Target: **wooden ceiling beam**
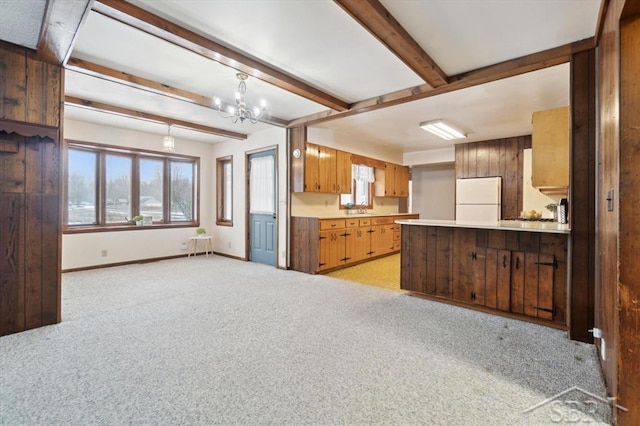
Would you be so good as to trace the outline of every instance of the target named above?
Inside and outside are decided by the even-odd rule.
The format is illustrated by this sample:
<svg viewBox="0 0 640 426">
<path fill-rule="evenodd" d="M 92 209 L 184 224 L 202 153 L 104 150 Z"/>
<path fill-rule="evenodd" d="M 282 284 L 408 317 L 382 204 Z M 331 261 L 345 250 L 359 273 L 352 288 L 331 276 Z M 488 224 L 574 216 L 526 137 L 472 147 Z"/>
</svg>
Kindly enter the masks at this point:
<svg viewBox="0 0 640 426">
<path fill-rule="evenodd" d="M 349 111 L 337 112 L 329 110 L 296 119 L 289 122 L 287 127 L 294 127 L 302 125 L 314 125 L 329 121 L 418 100 L 502 79 L 507 78 L 569 62 L 571 54 L 590 49 L 595 47 L 595 41 L 593 37 L 587 39 L 499 63 L 449 77 L 449 84 L 437 88 L 433 88 L 426 84 L 394 92 L 354 103 Z"/>
<path fill-rule="evenodd" d="M 99 102 L 71 96 L 65 96 L 65 104 L 74 105 L 93 110 L 102 111 L 152 121 L 169 124 L 218 136 L 241 140 L 247 139 L 247 135 L 222 129 L 207 126 L 195 123 L 164 116 L 153 114 Z"/>
<path fill-rule="evenodd" d="M 449 82 L 445 73 L 378 0 L 334 0 L 339 6 L 373 35 L 429 85 L 435 88 L 443 86 Z"/>
<path fill-rule="evenodd" d="M 101 65 L 80 59 L 71 57 L 67 63 L 66 69 L 134 88 L 169 97 L 175 99 L 192 103 L 201 106 L 215 110 L 213 98 L 207 97 L 203 95 L 174 87 L 158 82 Z M 283 119 L 277 118 L 266 114 L 257 121 L 281 127 L 286 125 L 287 121 Z M 221 107 L 226 108 L 226 104 Z"/>
<path fill-rule="evenodd" d="M 63 65 L 68 59 L 75 43 L 77 32 L 89 14 L 94 0 L 77 0 L 73 1 L 63 0 L 49 0 L 48 2 L 37 48 L 37 55 L 39 59 L 45 62 L 59 65 Z"/>
<path fill-rule="evenodd" d="M 349 108 L 349 104 L 302 81 L 273 66 L 263 62 L 244 53 L 239 52 L 149 12 L 123 0 L 101 0 L 94 4 L 93 8 L 96 12 L 183 48 L 264 81 L 289 92 L 293 93 L 337 111 L 344 111 Z"/>
</svg>

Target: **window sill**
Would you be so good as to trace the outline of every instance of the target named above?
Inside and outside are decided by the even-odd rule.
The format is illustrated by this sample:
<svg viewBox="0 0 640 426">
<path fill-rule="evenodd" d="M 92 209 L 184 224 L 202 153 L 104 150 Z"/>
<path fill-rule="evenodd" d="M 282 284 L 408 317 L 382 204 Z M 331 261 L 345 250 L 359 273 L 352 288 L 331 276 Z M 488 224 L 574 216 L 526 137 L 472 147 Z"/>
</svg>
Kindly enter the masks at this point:
<svg viewBox="0 0 640 426">
<path fill-rule="evenodd" d="M 229 221 L 216 221 L 216 225 L 218 226 L 222 226 L 233 227 L 233 222 Z"/>
<path fill-rule="evenodd" d="M 178 228 L 188 228 L 199 227 L 199 222 L 187 222 L 183 223 L 178 223 L 166 224 L 162 223 L 140 226 L 133 224 L 124 224 L 108 226 L 80 225 L 69 227 L 65 227 L 63 230 L 63 234 L 97 233 L 106 232 L 130 231 L 149 230 L 167 229 Z"/>
</svg>

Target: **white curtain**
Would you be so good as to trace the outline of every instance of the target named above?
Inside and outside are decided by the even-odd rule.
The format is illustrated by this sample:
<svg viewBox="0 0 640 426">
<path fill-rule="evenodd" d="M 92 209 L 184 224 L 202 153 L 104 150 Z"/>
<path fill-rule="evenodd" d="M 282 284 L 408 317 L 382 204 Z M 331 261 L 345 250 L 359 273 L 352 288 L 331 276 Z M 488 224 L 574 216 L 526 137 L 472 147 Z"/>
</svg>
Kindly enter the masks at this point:
<svg viewBox="0 0 640 426">
<path fill-rule="evenodd" d="M 264 156 L 250 159 L 250 213 L 265 214 L 270 214 L 275 213 L 275 187 L 274 160 L 274 156 Z"/>
<path fill-rule="evenodd" d="M 358 165 L 354 164 L 352 167 L 352 178 L 357 181 L 360 181 L 368 183 L 373 183 L 375 180 L 375 176 L 374 169 L 375 168 L 363 165 Z"/>
</svg>

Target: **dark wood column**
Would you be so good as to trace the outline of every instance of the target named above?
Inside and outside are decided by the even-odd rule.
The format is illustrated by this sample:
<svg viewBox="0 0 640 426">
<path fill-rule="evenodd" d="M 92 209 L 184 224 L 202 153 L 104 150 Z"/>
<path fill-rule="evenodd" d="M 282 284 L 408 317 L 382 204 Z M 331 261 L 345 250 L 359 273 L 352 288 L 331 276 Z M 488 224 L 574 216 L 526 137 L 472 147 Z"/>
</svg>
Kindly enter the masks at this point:
<svg viewBox="0 0 640 426">
<path fill-rule="evenodd" d="M 61 318 L 60 225 L 60 130 L 62 113 L 64 72 L 60 65 L 40 62 L 33 51 L 0 42 L 0 67 L 3 75 L 0 81 L 1 102 L 0 107 L 0 218 L 0 324 L 0 336 L 59 322 Z"/>
<path fill-rule="evenodd" d="M 571 61 L 571 173 L 570 196 L 571 249 L 572 265 L 570 281 L 569 326 L 570 339 L 593 343 L 593 337 L 589 331 L 594 325 L 595 257 L 595 195 L 596 179 L 595 120 L 596 94 L 595 75 L 595 49 L 573 54 Z"/>
</svg>

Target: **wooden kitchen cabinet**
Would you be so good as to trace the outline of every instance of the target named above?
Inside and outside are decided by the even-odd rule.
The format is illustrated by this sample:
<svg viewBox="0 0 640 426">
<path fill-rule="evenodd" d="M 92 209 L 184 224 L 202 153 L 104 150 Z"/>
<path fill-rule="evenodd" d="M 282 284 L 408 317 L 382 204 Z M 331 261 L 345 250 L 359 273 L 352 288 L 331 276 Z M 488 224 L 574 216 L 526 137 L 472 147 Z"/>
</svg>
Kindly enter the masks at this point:
<svg viewBox="0 0 640 426">
<path fill-rule="evenodd" d="M 568 106 L 549 110 L 534 112 L 532 118 L 532 185 L 544 193 L 553 194 L 567 194 L 569 185 L 569 172 L 570 110 Z"/>
<path fill-rule="evenodd" d="M 291 217 L 291 269 L 309 273 L 324 272 L 400 251 L 395 238 L 397 226 L 393 220 L 404 219 L 414 219 L 420 216 L 416 214 L 412 215 L 394 216 L 348 217 L 344 219 L 322 219 L 310 217 Z"/>
<path fill-rule="evenodd" d="M 340 194 L 351 194 L 352 176 L 352 166 L 351 153 L 338 150 L 336 152 L 336 192 Z"/>
<path fill-rule="evenodd" d="M 376 169 L 375 174 L 374 192 L 376 197 L 408 197 L 409 177 L 409 168 L 406 166 L 402 166 L 391 163 L 385 163 L 385 169 Z"/>
<path fill-rule="evenodd" d="M 333 193 L 337 193 L 337 184 L 336 180 L 337 166 L 336 150 L 335 149 L 322 146 L 311 143 L 306 143 L 304 147 L 305 151 L 303 167 L 304 182 L 303 187 L 304 192 Z"/>
</svg>

